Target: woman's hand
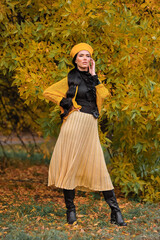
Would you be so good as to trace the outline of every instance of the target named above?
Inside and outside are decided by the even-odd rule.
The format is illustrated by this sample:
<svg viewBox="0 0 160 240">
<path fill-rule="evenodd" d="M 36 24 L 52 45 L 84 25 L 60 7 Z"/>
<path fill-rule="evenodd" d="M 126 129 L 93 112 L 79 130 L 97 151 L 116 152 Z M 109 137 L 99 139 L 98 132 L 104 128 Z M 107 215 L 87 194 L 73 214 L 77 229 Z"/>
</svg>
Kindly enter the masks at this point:
<svg viewBox="0 0 160 240">
<path fill-rule="evenodd" d="M 79 109 L 74 107 L 73 105 L 70 109 L 70 111 L 77 110 L 75 111 L 79 111 Z"/>
<path fill-rule="evenodd" d="M 96 75 L 95 70 L 95 62 L 91 57 L 90 62 L 89 68 L 89 72 L 92 76 L 95 75 Z"/>
</svg>

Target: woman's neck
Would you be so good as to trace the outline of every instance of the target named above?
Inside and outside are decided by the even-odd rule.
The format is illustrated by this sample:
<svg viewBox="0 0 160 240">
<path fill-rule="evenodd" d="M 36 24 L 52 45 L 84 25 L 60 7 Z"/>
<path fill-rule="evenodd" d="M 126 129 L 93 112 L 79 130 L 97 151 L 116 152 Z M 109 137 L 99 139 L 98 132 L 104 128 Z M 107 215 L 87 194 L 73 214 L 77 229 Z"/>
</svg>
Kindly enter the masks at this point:
<svg viewBox="0 0 160 240">
<path fill-rule="evenodd" d="M 80 71 L 84 72 L 88 72 L 88 68 L 82 68 L 77 66 L 77 69 Z"/>
</svg>

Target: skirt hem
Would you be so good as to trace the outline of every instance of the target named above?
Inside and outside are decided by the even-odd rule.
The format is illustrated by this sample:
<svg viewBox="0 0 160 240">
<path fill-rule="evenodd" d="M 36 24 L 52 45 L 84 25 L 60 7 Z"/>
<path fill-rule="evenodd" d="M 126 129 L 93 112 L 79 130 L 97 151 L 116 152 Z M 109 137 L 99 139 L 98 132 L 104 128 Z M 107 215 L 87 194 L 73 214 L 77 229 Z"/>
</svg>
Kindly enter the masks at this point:
<svg viewBox="0 0 160 240">
<path fill-rule="evenodd" d="M 53 186 L 57 188 L 65 189 L 70 190 L 76 189 L 77 190 L 89 192 L 96 191 L 100 191 L 98 192 L 103 191 L 107 191 L 115 189 L 114 188 L 114 187 L 109 188 L 105 189 L 107 188 L 103 189 L 99 189 L 93 188 L 95 189 L 85 186 L 78 186 L 78 185 L 74 187 L 66 187 L 68 188 L 57 186 L 54 184 L 48 184 L 49 188 L 51 186 Z"/>
</svg>

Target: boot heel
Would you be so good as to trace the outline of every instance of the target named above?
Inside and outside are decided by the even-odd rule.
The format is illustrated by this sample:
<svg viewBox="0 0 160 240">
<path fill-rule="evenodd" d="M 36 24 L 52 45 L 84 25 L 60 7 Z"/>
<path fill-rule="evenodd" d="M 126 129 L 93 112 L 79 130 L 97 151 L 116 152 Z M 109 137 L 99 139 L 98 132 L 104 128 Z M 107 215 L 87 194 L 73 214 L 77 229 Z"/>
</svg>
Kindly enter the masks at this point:
<svg viewBox="0 0 160 240">
<path fill-rule="evenodd" d="M 73 224 L 77 222 L 76 216 L 76 212 L 74 211 L 69 211 L 71 212 L 67 212 L 67 221 L 69 224 Z"/>
<path fill-rule="evenodd" d="M 115 212 L 114 209 L 111 214 L 111 223 L 114 224 L 118 225 L 119 226 L 127 226 L 127 224 L 128 223 L 124 222 L 121 212 L 119 211 Z"/>
</svg>

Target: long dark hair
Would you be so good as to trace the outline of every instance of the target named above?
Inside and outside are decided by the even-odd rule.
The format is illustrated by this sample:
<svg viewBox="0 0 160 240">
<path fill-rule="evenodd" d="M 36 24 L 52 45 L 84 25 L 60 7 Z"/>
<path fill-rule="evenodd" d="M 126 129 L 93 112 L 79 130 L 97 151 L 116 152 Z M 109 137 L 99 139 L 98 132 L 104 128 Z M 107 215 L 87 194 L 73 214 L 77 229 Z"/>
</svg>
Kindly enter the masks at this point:
<svg viewBox="0 0 160 240">
<path fill-rule="evenodd" d="M 76 91 L 76 87 L 80 84 L 81 80 L 81 78 L 79 72 L 77 70 L 77 64 L 75 62 L 77 55 L 78 54 L 76 54 L 73 59 L 72 62 L 75 67 L 75 68 L 71 70 L 68 74 L 68 87 L 69 87 L 67 92 L 66 93 L 66 98 L 64 98 L 61 100 L 60 105 L 64 110 L 63 114 L 61 114 L 61 119 L 63 120 L 64 117 L 69 114 L 70 109 L 73 105 L 72 100 L 72 98 L 74 98 Z"/>
<path fill-rule="evenodd" d="M 77 64 L 75 63 L 77 55 L 79 54 L 77 53 L 74 57 L 72 61 L 72 63 L 75 67 L 76 68 L 77 68 Z"/>
</svg>

